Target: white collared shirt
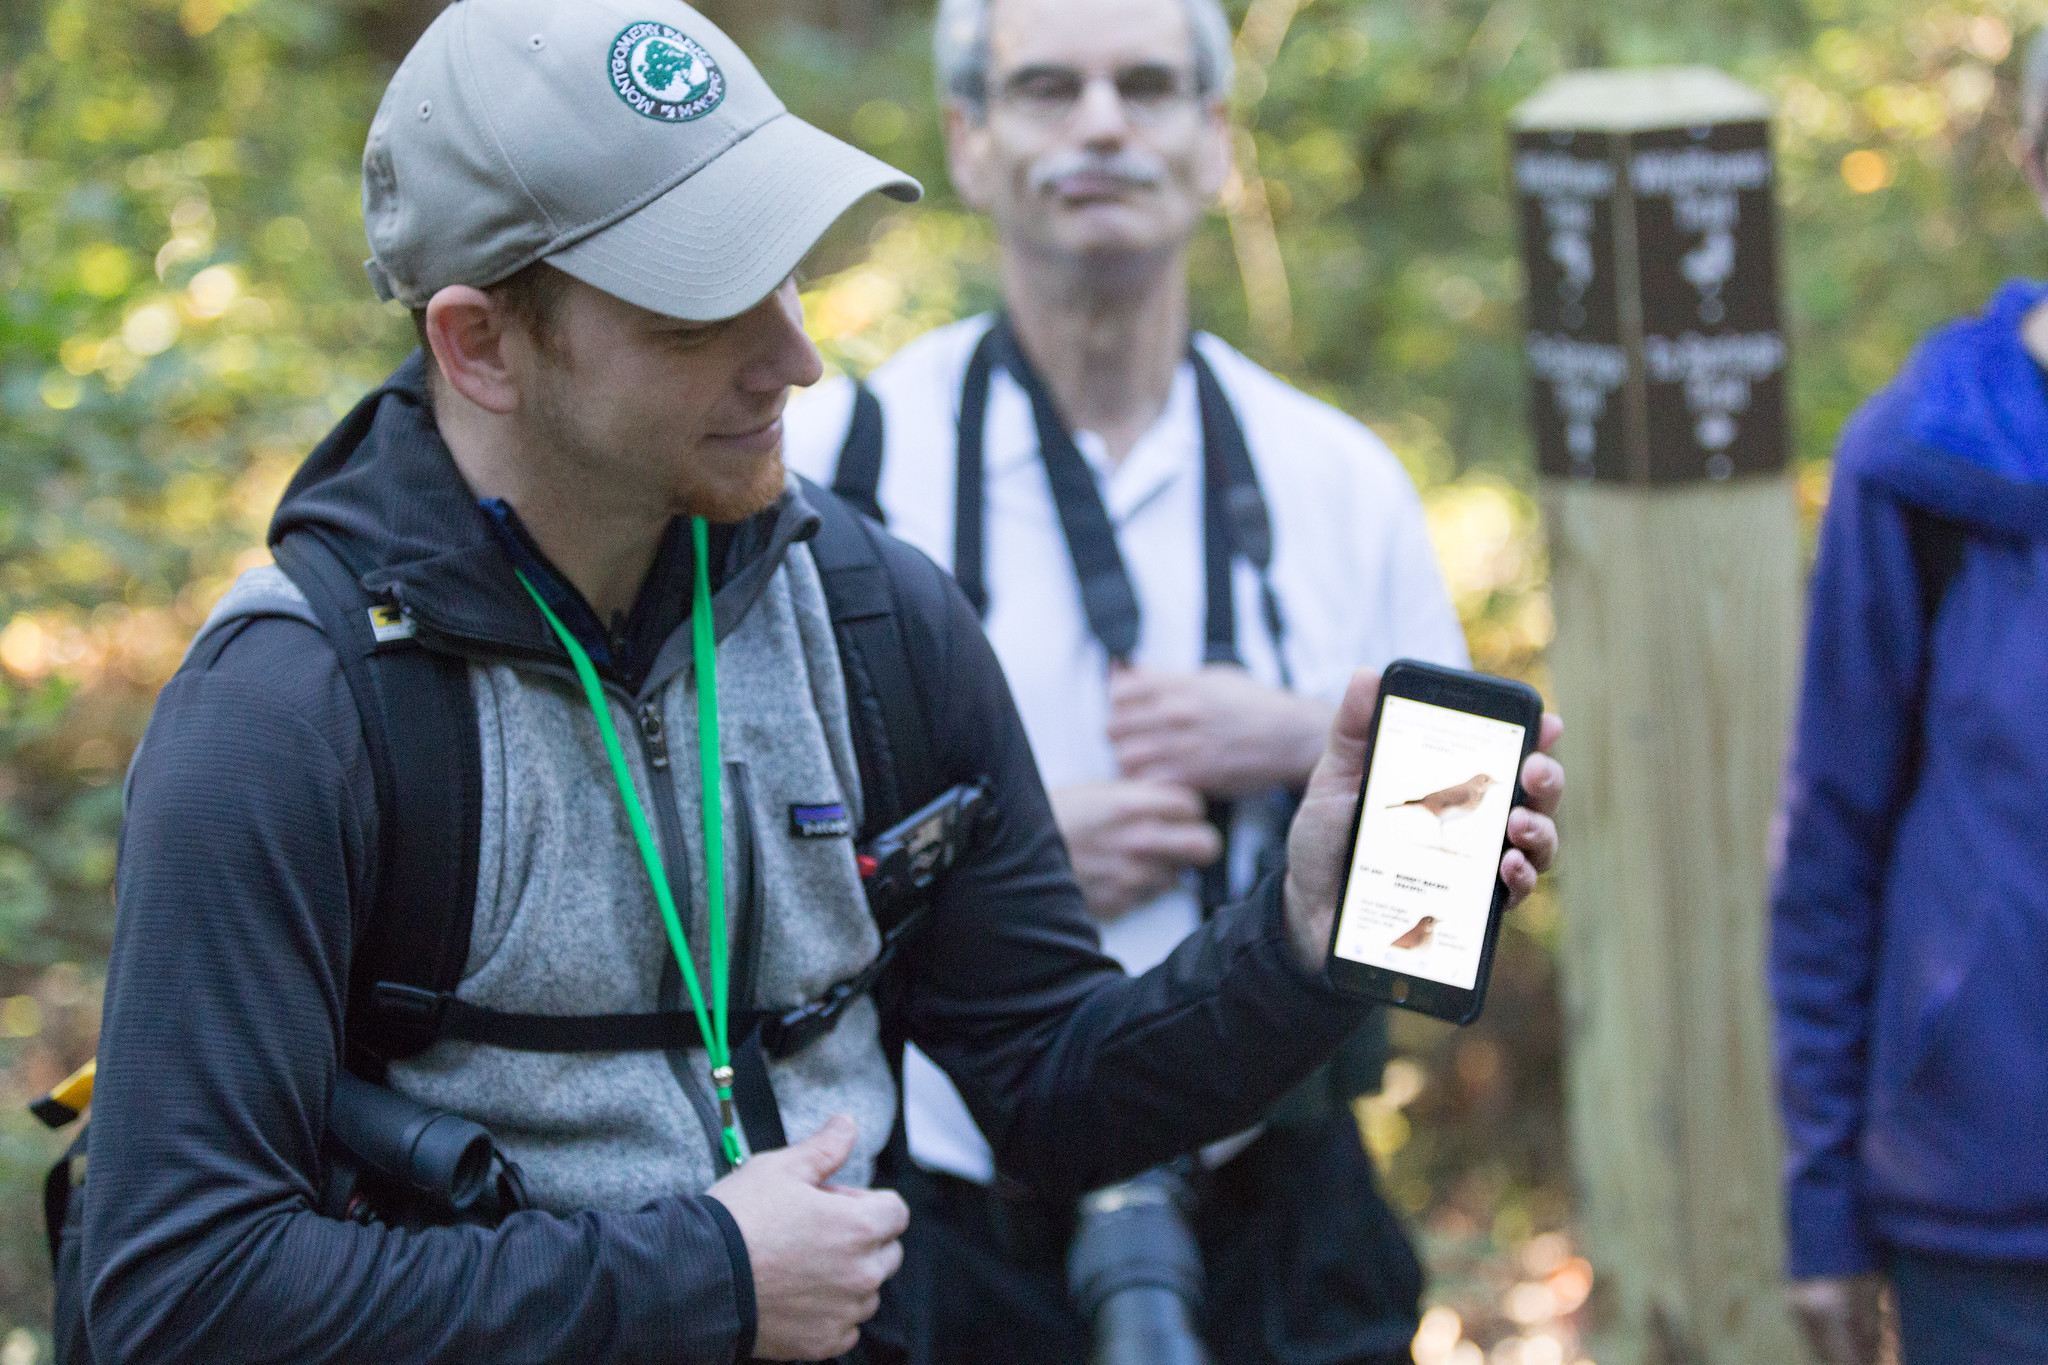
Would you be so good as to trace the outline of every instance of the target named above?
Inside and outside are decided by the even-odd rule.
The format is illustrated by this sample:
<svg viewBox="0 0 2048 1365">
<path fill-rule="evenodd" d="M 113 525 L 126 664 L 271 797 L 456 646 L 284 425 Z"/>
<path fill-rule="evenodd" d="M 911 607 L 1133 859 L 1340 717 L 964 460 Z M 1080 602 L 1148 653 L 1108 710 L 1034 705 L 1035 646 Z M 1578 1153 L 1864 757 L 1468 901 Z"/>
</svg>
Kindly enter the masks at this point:
<svg viewBox="0 0 2048 1365">
<path fill-rule="evenodd" d="M 1355 671 L 1406 656 L 1459 667 L 1468 661 L 1461 628 L 1443 587 L 1415 488 L 1395 456 L 1362 424 L 1283 383 L 1213 336 L 1197 338 L 1241 424 L 1273 527 L 1272 581 L 1285 624 L 1284 651 L 1296 690 L 1335 704 Z M 1029 399 L 1000 368 L 992 377 L 985 430 L 984 575 L 990 606 L 984 625 L 1011 687 L 1047 788 L 1119 776 L 1109 739 L 1108 662 L 1083 613 L 1071 559 L 1041 460 Z M 1193 369 L 1181 364 L 1163 413 L 1119 465 L 1111 466 L 1099 436 L 1077 431 L 1074 441 L 1095 472 L 1142 614 L 1133 663 L 1157 671 L 1190 672 L 1202 666 L 1205 640 L 1202 443 Z M 906 346 L 867 378 L 884 411 L 884 452 L 878 498 L 892 532 L 952 569 L 959 401 L 969 355 L 992 319 L 981 317 L 934 330 Z M 906 1120 L 911 1153 L 921 1164 L 985 1183 L 993 1174 L 992 1154 L 949 1080 L 914 1047 L 905 1058 Z M 797 398 L 786 413 L 784 455 L 789 467 L 829 486 L 851 417 L 853 385 L 837 379 Z M 1153 967 L 1199 923 L 1199 901 L 1189 883 L 1103 927 L 1103 948 L 1133 972 Z M 1251 566 L 1233 562 L 1238 651 L 1254 678 L 1278 687 L 1280 675 Z M 1255 839 L 1233 838 L 1233 882 L 1245 882 Z"/>
</svg>

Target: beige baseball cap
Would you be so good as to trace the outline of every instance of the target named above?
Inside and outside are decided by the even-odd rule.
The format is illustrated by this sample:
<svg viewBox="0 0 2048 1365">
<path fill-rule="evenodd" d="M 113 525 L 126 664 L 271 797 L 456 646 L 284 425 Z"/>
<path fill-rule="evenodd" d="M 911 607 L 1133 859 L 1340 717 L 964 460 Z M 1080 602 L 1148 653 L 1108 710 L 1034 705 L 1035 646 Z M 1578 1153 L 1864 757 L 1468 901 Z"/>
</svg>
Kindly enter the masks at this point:
<svg viewBox="0 0 2048 1365">
<path fill-rule="evenodd" d="M 875 190 L 908 203 L 922 194 L 915 179 L 790 115 L 743 52 L 719 29 L 679 0 L 455 0 L 430 26 L 392 77 L 371 128 L 364 155 L 363 206 L 371 257 L 365 266 L 380 296 L 418 308 L 449 284 L 489 285 L 540 259 L 607 293 L 658 313 L 690 320 L 717 320 L 744 312 L 779 286 L 827 229 L 861 197 Z"/>
</svg>

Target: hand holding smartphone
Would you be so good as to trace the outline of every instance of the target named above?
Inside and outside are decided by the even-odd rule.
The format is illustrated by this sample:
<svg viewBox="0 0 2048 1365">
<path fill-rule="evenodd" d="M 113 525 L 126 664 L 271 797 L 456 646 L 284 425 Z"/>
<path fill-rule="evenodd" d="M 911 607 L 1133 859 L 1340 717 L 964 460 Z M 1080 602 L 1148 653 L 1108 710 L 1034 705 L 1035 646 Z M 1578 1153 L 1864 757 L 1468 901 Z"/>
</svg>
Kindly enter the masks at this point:
<svg viewBox="0 0 2048 1365">
<path fill-rule="evenodd" d="M 1339 989 L 1463 1024 L 1480 1013 L 1508 890 L 1500 875 L 1510 811 L 1521 798 L 1519 770 L 1537 745 L 1542 715 L 1542 697 L 1523 683 L 1401 659 L 1383 673 L 1352 834 L 1347 875 L 1335 920 L 1327 970 Z"/>
</svg>

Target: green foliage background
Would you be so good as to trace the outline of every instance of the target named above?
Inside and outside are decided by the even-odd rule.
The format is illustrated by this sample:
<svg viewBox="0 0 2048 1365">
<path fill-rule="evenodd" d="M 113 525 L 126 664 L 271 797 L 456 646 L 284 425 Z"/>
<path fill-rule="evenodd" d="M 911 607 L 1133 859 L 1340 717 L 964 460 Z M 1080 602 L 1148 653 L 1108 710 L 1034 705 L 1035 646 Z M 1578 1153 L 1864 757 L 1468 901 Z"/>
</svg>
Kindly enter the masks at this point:
<svg viewBox="0 0 2048 1365">
<path fill-rule="evenodd" d="M 13 0 L 0 11 L 0 850 L 0 1328 L 41 1325 L 48 1297 L 32 1183 L 54 1149 L 19 1107 L 92 1050 L 122 771 L 154 694 L 207 606 L 258 549 L 275 494 L 313 441 L 411 345 L 403 315 L 376 303 L 363 276 L 357 169 L 364 132 L 389 69 L 437 7 L 433 0 Z M 1199 320 L 1291 378 L 1377 426 L 1427 489 L 1439 546 L 1483 664 L 1537 670 L 1549 623 L 1533 515 L 1518 336 L 1519 289 L 1501 130 L 1509 109 L 1550 75 L 1578 64 L 1704 62 L 1722 66 L 1775 96 L 1792 325 L 1795 441 L 1816 504 L 1834 432 L 1930 324 L 1978 304 L 1999 279 L 2035 268 L 2041 217 L 2009 161 L 2019 46 L 2042 12 L 2013 0 L 1377 0 L 1255 1 L 1238 94 L 1253 180 L 1203 234 L 1194 261 Z M 926 57 L 928 0 L 718 0 L 703 7 L 753 52 L 796 111 L 915 172 L 933 193 L 921 209 L 860 218 L 821 252 L 809 297 L 815 330 L 837 364 L 863 368 L 918 329 L 990 303 L 989 239 L 948 191 Z M 1399 1113 L 1376 1116 L 1402 1200 L 1419 1211 L 1474 1188 L 1471 1214 L 1505 1239 L 1561 1217 L 1552 1000 L 1543 948 L 1555 910 L 1527 917 L 1518 945 L 1526 1006 L 1490 1013 L 1493 1033 L 1406 1040 L 1433 1076 L 1414 1103 L 1417 1142 Z M 1237 262 L 1253 198 L 1267 206 L 1285 274 L 1289 331 L 1258 315 Z M 3 1365 L 32 1361 L 39 1339 L 17 1333 L 0 1344 Z M 1501 1232 L 1514 1190 L 1550 1191 Z"/>
</svg>

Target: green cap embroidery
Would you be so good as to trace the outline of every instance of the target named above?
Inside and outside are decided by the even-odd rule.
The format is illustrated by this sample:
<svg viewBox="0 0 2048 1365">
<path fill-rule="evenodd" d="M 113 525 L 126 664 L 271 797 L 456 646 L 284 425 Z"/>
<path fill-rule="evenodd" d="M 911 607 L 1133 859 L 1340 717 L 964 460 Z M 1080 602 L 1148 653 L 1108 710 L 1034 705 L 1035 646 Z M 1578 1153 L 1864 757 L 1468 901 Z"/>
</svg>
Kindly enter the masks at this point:
<svg viewBox="0 0 2048 1365">
<path fill-rule="evenodd" d="M 719 105 L 725 92 L 725 78 L 711 55 L 703 46 L 672 27 L 653 21 L 642 21 L 628 26 L 615 39 L 610 51 L 609 74 L 615 92 L 630 107 L 645 117 L 670 122 L 685 122 L 699 118 Z"/>
</svg>

